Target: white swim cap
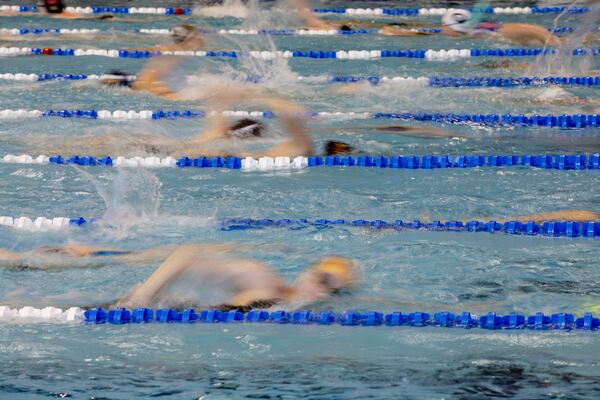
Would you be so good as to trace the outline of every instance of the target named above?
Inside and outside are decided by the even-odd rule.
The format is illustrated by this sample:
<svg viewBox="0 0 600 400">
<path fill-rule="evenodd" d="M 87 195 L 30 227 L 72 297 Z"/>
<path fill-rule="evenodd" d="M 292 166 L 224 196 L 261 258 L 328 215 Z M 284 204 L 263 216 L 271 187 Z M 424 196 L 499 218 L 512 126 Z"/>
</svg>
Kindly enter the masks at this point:
<svg viewBox="0 0 600 400">
<path fill-rule="evenodd" d="M 467 24 L 471 17 L 471 13 L 467 10 L 461 9 L 449 9 L 447 13 L 442 17 L 442 25 L 443 25 L 457 32 L 465 33 L 469 32 L 472 28 Z"/>
</svg>

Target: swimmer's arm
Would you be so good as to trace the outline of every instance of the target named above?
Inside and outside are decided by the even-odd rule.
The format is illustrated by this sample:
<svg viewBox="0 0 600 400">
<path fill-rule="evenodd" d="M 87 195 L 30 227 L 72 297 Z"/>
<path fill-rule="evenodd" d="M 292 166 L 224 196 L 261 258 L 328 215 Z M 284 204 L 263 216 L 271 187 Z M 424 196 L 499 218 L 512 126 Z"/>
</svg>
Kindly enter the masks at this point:
<svg viewBox="0 0 600 400">
<path fill-rule="evenodd" d="M 466 222 L 472 220 L 494 220 L 501 223 L 505 222 L 514 221 L 524 222 L 533 221 L 538 224 L 540 224 L 546 221 L 574 221 L 579 222 L 596 221 L 600 221 L 600 213 L 588 210 L 564 210 L 560 211 L 552 212 L 505 218 L 473 218 L 462 222 Z"/>
<path fill-rule="evenodd" d="M 405 37 L 422 36 L 427 36 L 432 35 L 432 33 L 400 28 L 392 26 L 385 26 L 380 29 L 380 34 L 387 36 L 401 36 Z"/>
<path fill-rule="evenodd" d="M 24 259 L 24 253 L 15 253 L 5 249 L 0 249 L 0 263 L 4 264 L 11 265 L 16 262 L 18 262 Z"/>
<path fill-rule="evenodd" d="M 100 247 L 96 246 L 90 246 L 73 244 L 69 244 L 58 248 L 57 249 L 61 252 L 69 255 L 75 257 L 87 257 L 93 254 L 93 253 L 107 251 L 105 252 L 119 251 L 111 248 Z"/>
<path fill-rule="evenodd" d="M 389 125 L 391 126 L 372 127 L 371 129 L 379 131 L 383 131 L 392 132 L 395 134 L 399 134 L 411 136 L 432 137 L 463 137 L 465 136 L 454 132 L 442 129 L 431 127 L 409 127 L 398 125 Z"/>
<path fill-rule="evenodd" d="M 223 116 L 221 111 L 215 111 L 214 114 L 209 117 L 208 123 L 208 127 L 203 132 L 192 139 L 192 145 L 196 146 L 205 144 L 218 139 L 224 137 L 228 126 L 227 119 Z"/>
<path fill-rule="evenodd" d="M 121 255 L 115 255 L 114 258 L 123 263 L 129 265 L 146 265 L 153 262 L 165 260 L 170 255 L 180 246 L 178 245 L 165 245 Z M 205 244 L 199 245 L 206 251 L 210 250 L 212 254 L 225 254 L 235 250 L 243 249 L 243 246 L 237 246 L 231 243 L 227 243 L 223 244 Z"/>
<path fill-rule="evenodd" d="M 545 28 L 537 25 L 521 23 L 506 23 L 501 25 L 497 32 L 504 37 L 514 42 L 522 44 L 527 44 L 533 40 L 539 42 L 538 45 L 549 45 L 556 46 L 561 44 L 561 40 Z"/>
<path fill-rule="evenodd" d="M 141 71 L 138 76 L 138 79 L 133 82 L 132 87 L 135 90 L 147 91 L 160 97 L 172 100 L 178 100 L 177 94 L 170 89 L 164 80 L 165 75 L 175 67 L 180 61 L 178 57 L 159 57 L 148 62 L 148 66 Z"/>
<path fill-rule="evenodd" d="M 207 258 L 216 256 L 211 250 L 215 248 L 210 245 L 190 244 L 178 247 L 152 274 L 147 280 L 140 285 L 135 287 L 124 297 L 117 302 L 117 307 L 132 307 L 150 304 L 155 297 L 166 287 L 183 273 L 192 267 L 201 268 L 210 268 L 212 266 L 201 263 Z"/>
<path fill-rule="evenodd" d="M 435 138 L 436 137 L 448 137 L 452 138 L 455 137 L 462 138 L 466 136 L 454 132 L 428 126 L 426 127 L 410 127 L 399 125 L 391 125 L 387 126 L 352 126 L 340 128 L 327 128 L 313 129 L 312 132 L 317 132 L 348 131 L 377 131 L 386 132 L 392 134 L 397 134 L 410 136 L 429 137 Z"/>
<path fill-rule="evenodd" d="M 283 126 L 291 137 L 291 139 L 271 149 L 262 155 L 269 157 L 287 156 L 291 157 L 296 156 L 310 156 L 313 152 L 312 141 L 306 130 L 302 121 L 298 116 L 304 111 L 299 107 L 292 103 L 282 99 L 276 99 L 267 101 L 272 109 L 281 119 Z"/>
<path fill-rule="evenodd" d="M 522 222 L 533 221 L 537 223 L 541 223 L 545 221 L 575 221 L 579 222 L 594 221 L 600 221 L 600 213 L 588 210 L 564 210 L 555 212 L 542 213 L 525 216 L 516 217 L 515 219 L 507 219 L 507 221 L 514 220 Z"/>
<path fill-rule="evenodd" d="M 298 15 L 304 20 L 306 24 L 306 28 L 311 29 L 336 29 L 336 24 L 321 20 L 319 17 L 312 12 L 309 4 L 304 0 L 292 0 L 292 4 L 296 11 Z"/>
</svg>

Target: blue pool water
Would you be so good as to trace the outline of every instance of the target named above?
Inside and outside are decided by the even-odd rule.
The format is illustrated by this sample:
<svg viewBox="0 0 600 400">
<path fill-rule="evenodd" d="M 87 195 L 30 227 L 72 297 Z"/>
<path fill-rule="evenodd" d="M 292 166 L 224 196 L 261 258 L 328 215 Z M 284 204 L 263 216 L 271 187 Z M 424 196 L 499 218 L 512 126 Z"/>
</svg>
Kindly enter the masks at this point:
<svg viewBox="0 0 600 400">
<path fill-rule="evenodd" d="M 107 223 L 94 227 L 42 233 L 0 227 L 0 247 L 17 252 L 72 242 L 135 250 L 168 244 L 233 242 L 239 245 L 239 255 L 265 262 L 291 283 L 306 266 L 327 254 L 345 255 L 360 263 L 361 281 L 357 290 L 313 307 L 333 310 L 432 311 L 436 310 L 507 313 L 600 312 L 600 250 L 597 239 L 534 237 L 464 232 L 378 231 L 345 227 L 315 227 L 233 231 L 219 230 L 219 217 L 278 218 L 434 219 L 505 218 L 564 209 L 600 210 L 598 171 L 566 171 L 525 168 L 414 170 L 320 168 L 270 172 L 194 169 L 112 169 L 0 164 L 0 215 L 104 217 Z M 533 331 L 496 331 L 433 328 L 263 325 L 87 325 L 1 322 L 0 327 L 0 398 L 21 399 L 56 397 L 122 399 L 148 397 L 216 399 L 230 398 L 395 399 L 567 398 L 592 399 L 600 397 L 600 336 L 595 332 Z M 454 76 L 591 75 L 600 69 L 598 56 L 568 70 L 547 70 L 531 58 L 516 59 L 527 69 L 485 69 L 479 59 L 437 62 L 412 59 L 362 60 L 294 60 L 278 63 L 196 59 L 186 61 L 179 73 L 211 80 L 243 73 L 268 77 L 263 84 L 315 111 L 598 114 L 598 88 L 435 88 L 393 83 L 378 86 L 360 85 L 357 93 L 339 94 L 332 85 L 311 79 L 298 81 L 297 76 L 360 75 L 395 76 Z M 369 154 L 527 154 L 600 152 L 599 128 L 575 129 L 439 125 L 456 133 L 454 138 L 419 138 L 368 130 L 379 121 L 351 119 L 310 120 L 309 129 L 319 153 L 325 140 L 340 139 Z M 158 264 L 130 266 L 104 259 L 81 263 L 80 268 L 0 269 L 0 304 L 12 306 L 89 306 L 113 302 L 151 274 Z M 80 137 L 154 134 L 188 139 L 206 126 L 199 120 L 113 122 L 51 118 L 0 122 L 0 154 L 37 154 L 57 149 L 76 149 Z M 171 102 L 140 93 L 104 89 L 91 82 L 0 82 L 0 109 L 206 109 L 203 101 Z M 257 37 L 209 38 L 210 49 L 340 50 L 345 49 L 434 49 L 510 47 L 500 43 L 432 37 L 400 38 L 372 36 L 330 37 Z M 168 38 L 118 33 L 124 29 L 172 27 L 176 19 L 136 16 L 137 22 L 56 21 L 41 17 L 20 16 L 0 19 L 1 27 L 113 28 L 112 32 L 89 39 L 39 37 L 32 42 L 0 40 L 0 46 L 99 48 L 143 48 Z M 97 57 L 0 57 L 0 73 L 103 73 L 115 68 L 136 74 L 146 61 Z M 243 22 L 234 18 L 190 20 L 207 27 L 297 28 L 284 12 L 271 11 Z M 552 27 L 554 15 L 526 16 L 498 15 L 493 20 L 531 22 Z M 596 104 L 556 104 L 547 98 L 595 98 Z M 144 155 L 112 141 L 111 155 Z M 576 26 L 583 17 L 567 14 L 557 26 Z M 268 143 L 279 141 L 278 125 L 272 121 Z M 373 3 L 350 3 L 355 7 L 373 7 Z"/>
</svg>

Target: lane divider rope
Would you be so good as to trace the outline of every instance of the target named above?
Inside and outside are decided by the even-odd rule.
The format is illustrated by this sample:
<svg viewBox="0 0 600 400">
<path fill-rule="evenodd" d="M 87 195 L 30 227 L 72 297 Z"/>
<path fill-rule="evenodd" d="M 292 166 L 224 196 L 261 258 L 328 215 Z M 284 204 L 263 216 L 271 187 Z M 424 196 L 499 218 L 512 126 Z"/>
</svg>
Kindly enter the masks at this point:
<svg viewBox="0 0 600 400">
<path fill-rule="evenodd" d="M 303 115 L 309 118 L 360 119 L 377 119 L 411 121 L 488 126 L 499 126 L 553 127 L 564 129 L 600 128 L 600 114 L 545 115 L 511 114 L 502 114 L 428 113 L 379 113 L 357 112 L 323 112 L 309 112 Z M 160 110 L 156 111 L 148 110 L 117 110 L 113 111 L 105 110 L 26 110 L 22 109 L 16 110 L 0 110 L 0 120 L 16 120 L 51 117 L 102 120 L 164 120 L 204 118 L 207 114 L 201 111 L 183 110 Z M 221 115 L 229 117 L 239 117 L 246 118 L 250 117 L 271 119 L 277 115 L 270 111 L 241 111 L 222 111 Z M 211 111 L 208 115 L 214 115 Z"/>
<path fill-rule="evenodd" d="M 452 9 L 440 7 L 435 8 L 316 8 L 311 10 L 316 13 L 327 14 L 333 14 L 395 16 L 442 16 Z M 64 11 L 80 14 L 99 14 L 103 13 L 120 14 L 155 14 L 178 15 L 190 15 L 194 11 L 190 8 L 138 7 L 66 7 Z M 490 14 L 521 14 L 525 15 L 536 14 L 553 14 L 565 12 L 572 14 L 580 14 L 590 12 L 588 7 L 487 7 L 483 8 L 473 8 L 471 11 Z M 0 11 L 27 12 L 38 12 L 39 8 L 35 6 L 4 5 L 0 7 Z"/>
<path fill-rule="evenodd" d="M 506 233 L 504 234 L 531 236 L 570 237 L 568 238 L 584 237 L 589 238 L 600 237 L 600 221 L 589 221 L 581 223 L 576 221 L 546 221 L 540 224 L 533 221 L 524 222 L 514 221 L 509 221 L 502 223 L 495 221 L 461 221 L 457 220 L 424 222 L 419 220 L 406 221 L 398 220 L 387 222 L 383 220 L 343 219 L 330 220 L 326 219 L 276 219 L 222 218 L 218 220 L 219 229 L 226 231 L 232 231 L 274 228 L 283 228 L 294 229 L 310 227 L 347 227 L 373 229 L 380 230 L 385 229 L 399 231 L 413 230 L 428 231 Z M 23 216 L 14 218 L 9 216 L 0 216 L 0 225 L 22 230 L 43 232 L 67 229 L 71 227 L 92 226 L 100 222 L 102 218 L 94 218 L 86 219 L 82 217 L 73 218 L 59 217 L 50 218 L 40 217 L 33 219 Z"/>
<path fill-rule="evenodd" d="M 192 8 L 178 7 L 174 8 L 154 7 L 65 7 L 66 12 L 78 14 L 103 14 L 107 13 L 114 14 L 153 14 L 176 15 L 190 15 L 194 12 Z M 0 7 L 0 11 L 7 11 L 29 13 L 35 13 L 39 12 L 39 7 L 35 6 L 2 5 Z"/>
<path fill-rule="evenodd" d="M 449 60 L 454 60 L 475 57 L 531 57 L 541 55 L 549 55 L 558 54 L 558 50 L 553 48 L 521 48 L 499 49 L 447 49 L 435 50 L 431 49 L 399 50 L 342 50 L 338 51 L 320 50 L 301 51 L 297 50 L 277 51 L 161 51 L 137 50 L 52 48 L 8 47 L 0 47 L 0 56 L 33 55 L 56 56 L 97 56 L 117 58 L 147 58 L 168 55 L 203 57 L 236 58 L 256 58 L 268 60 L 278 57 L 291 58 L 332 59 L 371 60 L 386 58 L 398 58 L 425 59 L 430 61 Z M 576 48 L 571 51 L 572 56 L 600 55 L 600 48 Z"/>
<path fill-rule="evenodd" d="M 7 306 L 0 306 L 0 322 L 76 322 L 88 324 L 171 323 L 232 323 L 309 325 L 371 326 L 406 327 L 432 327 L 497 330 L 576 331 L 598 331 L 600 327 L 600 318 L 594 317 L 592 313 L 585 313 L 580 318 L 572 313 L 554 313 L 546 316 L 543 312 L 527 315 L 514 312 L 504 315 L 493 312 L 476 315 L 469 312 L 455 313 L 445 311 L 404 313 L 400 312 L 385 313 L 380 311 L 360 311 L 350 310 L 343 312 L 301 310 L 297 311 L 279 311 L 252 310 L 245 313 L 237 310 L 226 311 L 210 310 L 197 311 L 191 307 L 183 310 L 164 308 L 155 310 L 151 308 L 137 308 L 133 309 L 119 308 L 108 310 L 95 308 L 83 311 L 80 307 L 72 307 L 65 311 L 55 307 L 47 307 L 40 309 L 31 306 L 14 309 Z"/>
<path fill-rule="evenodd" d="M 600 170 L 600 154 L 587 154 L 505 155 L 472 155 L 438 156 L 434 155 L 414 156 L 369 156 L 365 155 L 351 156 L 298 156 L 293 158 L 287 157 L 261 157 L 257 159 L 250 157 L 243 158 L 235 157 L 183 157 L 176 159 L 171 157 L 161 158 L 155 156 L 143 157 L 115 157 L 73 156 L 69 157 L 40 155 L 35 158 L 29 155 L 15 155 L 7 154 L 0 161 L 5 164 L 74 165 L 83 166 L 118 167 L 171 168 L 214 168 L 241 169 L 247 171 L 265 171 L 299 169 L 310 167 L 356 167 L 402 169 L 430 169 L 506 167 L 515 166 L 563 170 Z"/>
<path fill-rule="evenodd" d="M 342 8 L 316 8 L 311 11 L 316 13 L 327 14 L 371 15 L 390 16 L 442 16 L 454 9 L 451 8 L 441 8 L 436 8 Z M 527 15 L 534 14 L 553 14 L 565 12 L 572 14 L 577 14 L 586 13 L 591 10 L 587 7 L 493 7 L 487 7 L 483 8 L 474 8 L 470 10 L 473 12 L 491 14 L 523 14 Z"/>
<path fill-rule="evenodd" d="M 336 75 L 334 76 L 297 76 L 298 81 L 341 83 L 356 83 L 367 82 L 373 85 L 388 83 L 415 85 L 422 85 L 436 87 L 516 87 L 559 85 L 570 86 L 600 86 L 600 76 L 559 76 L 537 77 L 484 77 L 480 76 L 466 77 L 434 77 L 368 76 Z M 7 80 L 38 82 L 52 80 L 98 80 L 116 78 L 116 75 L 104 74 L 62 74 L 52 73 L 36 74 L 14 73 L 0 73 L 0 79 Z M 239 80 L 251 83 L 259 83 L 264 80 L 256 75 L 239 78 L 233 77 L 232 80 Z M 137 76 L 132 75 L 127 77 L 130 81 L 136 80 Z"/>
</svg>

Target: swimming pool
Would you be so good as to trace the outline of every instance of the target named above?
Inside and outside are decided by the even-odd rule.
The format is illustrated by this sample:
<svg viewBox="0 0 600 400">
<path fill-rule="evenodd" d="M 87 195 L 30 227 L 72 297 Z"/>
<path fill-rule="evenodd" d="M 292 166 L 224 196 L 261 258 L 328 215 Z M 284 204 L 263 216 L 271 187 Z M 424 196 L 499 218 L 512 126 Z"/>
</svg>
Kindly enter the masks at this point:
<svg viewBox="0 0 600 400">
<path fill-rule="evenodd" d="M 428 311 L 519 313 L 598 312 L 600 280 L 598 239 L 455 232 L 377 230 L 327 226 L 249 230 L 221 230 L 218 218 L 435 220 L 512 217 L 564 209 L 600 210 L 598 170 L 570 171 L 522 167 L 418 170 L 367 168 L 308 168 L 296 170 L 242 172 L 228 169 L 164 169 L 75 167 L 0 163 L 0 215 L 105 217 L 100 225 L 37 233 L 0 226 L 0 247 L 16 251 L 75 242 L 132 250 L 185 242 L 236 242 L 242 256 L 264 261 L 291 283 L 308 264 L 327 254 L 347 255 L 360 263 L 362 279 L 358 289 L 312 308 L 337 310 Z M 133 398 L 159 396 L 174 398 L 399 398 L 422 399 L 502 397 L 594 399 L 598 397 L 600 340 L 597 332 L 379 327 L 370 328 L 310 325 L 195 324 L 97 325 L 20 322 L 0 323 L 0 392 L 8 398 Z M 438 88 L 412 82 L 385 82 L 378 85 L 355 84 L 359 92 L 340 94 L 325 78 L 332 75 L 432 77 L 588 75 L 599 68 L 599 57 L 586 57 L 569 70 L 489 70 L 480 65 L 484 57 L 444 62 L 415 59 L 348 60 L 316 59 L 278 60 L 274 65 L 262 60 L 189 58 L 177 73 L 212 80 L 243 74 L 265 77 L 262 85 L 292 97 L 311 111 L 389 113 L 598 114 L 598 104 L 557 105 L 548 98 L 598 98 L 597 87 Z M 550 154 L 599 153 L 599 128 L 572 129 L 437 124 L 457 136 L 431 139 L 377 132 L 367 128 L 395 121 L 331 117 L 309 120 L 309 128 L 319 154 L 326 140 L 339 139 L 371 155 Z M 101 259 L 78 269 L 0 269 L 0 303 L 12 306 L 90 306 L 115 301 L 156 269 L 156 263 L 135 267 Z M 203 120 L 113 121 L 51 117 L 0 121 L 0 154 L 38 154 L 81 135 L 164 134 L 177 138 L 191 137 L 205 125 Z M 104 88 L 88 80 L 31 82 L 0 80 L 0 109 L 202 110 L 202 101 L 172 102 L 144 94 Z M 397 38 L 368 35 L 324 37 L 274 36 L 272 42 L 257 36 L 210 37 L 210 49 L 344 50 L 490 48 L 511 47 L 497 43 L 434 37 Z M 25 16 L 2 18 L 2 28 L 96 28 L 113 30 L 90 40 L 23 36 L 15 47 L 144 48 L 167 38 L 118 31 L 173 27 L 176 16 L 158 20 L 141 14 L 138 22 L 57 21 Z M 136 74 L 146 60 L 97 57 L 35 57 L 0 57 L 0 73 L 101 74 L 115 68 Z M 192 20 L 205 27 L 271 29 L 295 27 L 284 12 L 268 12 L 245 22 L 230 18 Z M 528 21 L 551 27 L 555 15 L 493 15 L 494 20 Z M 575 14 L 561 19 L 557 26 L 577 26 L 583 16 Z M 110 155 L 136 156 L 144 154 L 115 146 Z M 278 142 L 276 121 L 266 121 L 274 132 L 267 142 Z M 352 3 L 353 7 L 373 7 L 373 3 Z M 515 60 L 533 64 L 533 57 Z M 422 123 L 397 121 L 414 127 Z"/>
</svg>

